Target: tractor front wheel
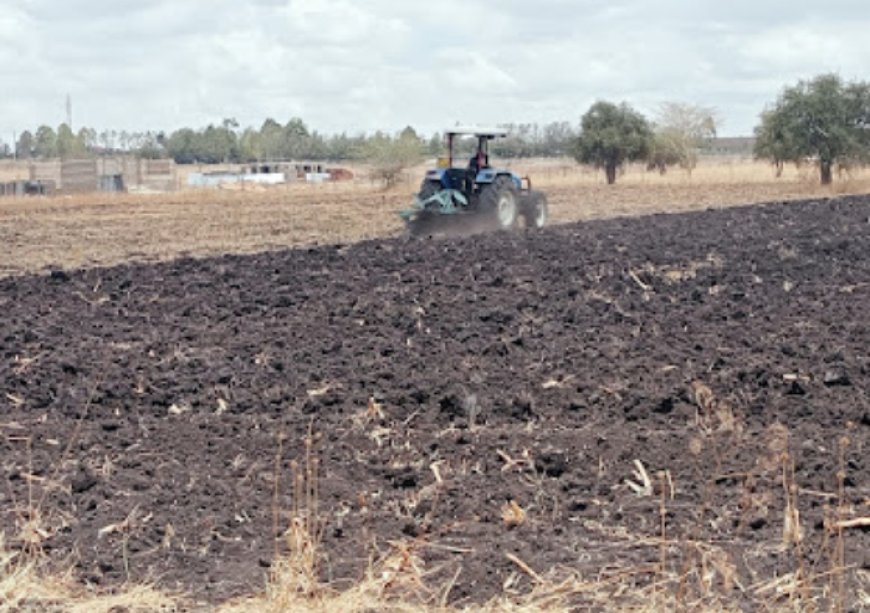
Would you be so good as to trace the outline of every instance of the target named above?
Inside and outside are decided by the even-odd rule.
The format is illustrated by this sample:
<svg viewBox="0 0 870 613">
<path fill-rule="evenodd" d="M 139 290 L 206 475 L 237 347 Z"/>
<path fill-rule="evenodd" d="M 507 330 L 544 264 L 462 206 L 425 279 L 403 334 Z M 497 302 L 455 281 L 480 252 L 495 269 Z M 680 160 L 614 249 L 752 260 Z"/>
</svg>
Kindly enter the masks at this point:
<svg viewBox="0 0 870 613">
<path fill-rule="evenodd" d="M 518 215 L 517 190 L 510 177 L 501 176 L 496 178 L 490 185 L 484 187 L 480 195 L 479 204 L 480 212 L 494 221 L 498 229 L 508 230 L 515 227 Z"/>
</svg>

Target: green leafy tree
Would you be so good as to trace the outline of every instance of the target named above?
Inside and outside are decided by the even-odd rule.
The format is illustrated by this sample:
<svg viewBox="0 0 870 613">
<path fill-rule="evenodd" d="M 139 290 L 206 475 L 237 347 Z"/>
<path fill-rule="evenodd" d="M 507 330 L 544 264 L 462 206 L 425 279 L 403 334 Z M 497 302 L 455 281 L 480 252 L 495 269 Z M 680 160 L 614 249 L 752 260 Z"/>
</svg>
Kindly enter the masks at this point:
<svg viewBox="0 0 870 613">
<path fill-rule="evenodd" d="M 219 126 L 210 125 L 194 140 L 197 144 L 196 151 L 196 156 L 199 161 L 210 163 L 224 163 L 232 161 L 238 158 L 238 145 L 236 135 L 226 124 Z"/>
<path fill-rule="evenodd" d="M 195 131 L 189 128 L 183 128 L 172 133 L 168 139 L 166 145 L 167 151 L 170 157 L 180 164 L 186 164 L 195 163 L 197 160 L 198 137 Z"/>
<path fill-rule="evenodd" d="M 42 125 L 37 130 L 35 135 L 33 151 L 35 157 L 44 158 L 50 158 L 57 157 L 58 153 L 58 147 L 57 136 L 55 132 L 50 126 Z"/>
<path fill-rule="evenodd" d="M 19 137 L 15 147 L 16 157 L 19 159 L 28 159 L 32 157 L 34 153 L 34 146 L 35 146 L 33 134 L 26 129 Z"/>
<path fill-rule="evenodd" d="M 365 139 L 364 135 L 351 136 L 344 133 L 330 137 L 326 142 L 327 148 L 327 158 L 334 160 L 348 160 L 354 158 L 359 151 L 362 150 Z"/>
<path fill-rule="evenodd" d="M 366 141 L 359 151 L 359 157 L 371 165 L 373 176 L 382 181 L 387 189 L 395 185 L 407 169 L 416 165 L 422 161 L 425 149 L 425 144 L 412 129 L 407 129 L 395 137 L 378 132 Z"/>
<path fill-rule="evenodd" d="M 86 146 L 65 122 L 58 127 L 57 134 L 57 154 L 63 159 L 83 157 L 86 153 Z"/>
<path fill-rule="evenodd" d="M 870 84 L 863 82 L 844 83 L 837 74 L 825 74 L 808 81 L 801 81 L 795 86 L 785 88 L 773 106 L 762 113 L 760 125 L 755 128 L 755 157 L 771 160 L 780 172 L 783 162 L 801 163 L 808 160 L 818 165 L 821 184 L 829 185 L 833 178 L 832 167 L 866 163 L 870 156 Z"/>
<path fill-rule="evenodd" d="M 794 157 L 801 158 L 793 154 L 797 147 L 793 140 L 793 135 L 787 130 L 784 116 L 775 114 L 771 111 L 764 111 L 761 116 L 761 124 L 755 128 L 755 135 L 754 154 L 756 158 L 769 160 L 775 168 L 777 178 L 782 175 L 785 163 Z"/>
<path fill-rule="evenodd" d="M 259 132 L 252 128 L 246 128 L 239 137 L 239 152 L 240 160 L 244 162 L 253 162 L 263 159 L 263 155 L 262 140 Z"/>
<path fill-rule="evenodd" d="M 313 130 L 309 136 L 308 136 L 304 153 L 308 159 L 319 160 L 329 159 L 329 148 L 325 136 Z"/>
<path fill-rule="evenodd" d="M 409 125 L 404 128 L 399 134 L 398 137 L 399 139 L 414 140 L 420 140 L 419 135 L 413 127 Z"/>
<path fill-rule="evenodd" d="M 260 139 L 262 155 L 262 159 L 269 160 L 275 160 L 283 157 L 283 151 L 284 131 L 282 126 L 272 118 L 268 118 L 264 122 L 260 129 Z"/>
<path fill-rule="evenodd" d="M 608 185 L 615 183 L 618 169 L 627 162 L 646 159 L 650 150 L 652 131 L 645 117 L 624 103 L 617 105 L 604 101 L 594 103 L 581 120 L 581 132 L 577 142 L 575 157 L 578 162 L 591 165 L 598 169 L 604 169 Z"/>
<path fill-rule="evenodd" d="M 307 157 L 310 139 L 310 134 L 308 129 L 303 120 L 297 117 L 290 119 L 283 129 L 283 142 L 282 151 L 283 157 L 290 159 L 303 159 Z"/>
<path fill-rule="evenodd" d="M 654 134 L 650 146 L 650 150 L 647 157 L 647 170 L 657 170 L 660 174 L 665 175 L 669 167 L 679 165 L 685 167 L 689 166 L 688 158 L 689 154 L 686 149 L 684 142 L 679 135 L 670 130 L 664 129 L 657 129 Z"/>
</svg>

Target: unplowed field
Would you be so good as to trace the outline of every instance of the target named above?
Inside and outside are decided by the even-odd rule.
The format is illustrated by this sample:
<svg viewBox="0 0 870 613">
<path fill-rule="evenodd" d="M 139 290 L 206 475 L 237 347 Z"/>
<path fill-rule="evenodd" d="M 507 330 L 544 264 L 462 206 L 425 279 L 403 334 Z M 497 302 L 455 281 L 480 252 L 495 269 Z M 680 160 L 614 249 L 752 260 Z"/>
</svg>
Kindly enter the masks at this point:
<svg viewBox="0 0 870 613">
<path fill-rule="evenodd" d="M 534 579 L 516 560 L 541 574 L 573 571 L 598 581 L 649 583 L 666 568 L 708 568 L 708 581 L 745 602 L 776 599 L 773 578 L 795 572 L 822 577 L 837 563 L 837 522 L 870 515 L 870 198 L 844 198 L 570 224 L 536 232 L 416 241 L 389 239 L 355 244 L 0 279 L 0 525 L 14 546 L 27 536 L 62 565 L 71 559 L 82 579 L 101 586 L 149 579 L 211 602 L 259 589 L 295 508 L 314 508 L 293 496 L 294 475 L 305 476 L 306 436 L 312 436 L 308 477 L 316 477 L 323 576 L 338 586 L 358 579 L 376 556 L 400 549 L 419 557 L 430 581 L 448 585 L 452 601 L 477 602 L 505 589 L 528 589 Z M 855 607 L 870 564 L 870 533 L 858 526 L 843 531 L 846 594 Z M 798 508 L 802 539 L 783 527 L 789 505 Z"/>
</svg>

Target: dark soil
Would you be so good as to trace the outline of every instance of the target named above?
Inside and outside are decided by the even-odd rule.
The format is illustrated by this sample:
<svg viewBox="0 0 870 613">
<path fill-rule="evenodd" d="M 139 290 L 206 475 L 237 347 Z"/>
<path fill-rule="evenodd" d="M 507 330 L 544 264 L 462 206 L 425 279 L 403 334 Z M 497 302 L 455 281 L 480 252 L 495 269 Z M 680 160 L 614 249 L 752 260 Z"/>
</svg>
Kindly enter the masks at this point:
<svg viewBox="0 0 870 613">
<path fill-rule="evenodd" d="M 723 550 L 751 599 L 755 585 L 799 568 L 793 549 L 783 546 L 783 450 L 793 461 L 808 573 L 828 571 L 834 543 L 827 541 L 823 515 L 835 506 L 843 436 L 844 514 L 866 517 L 870 492 L 870 198 L 851 197 L 569 225 L 545 230 L 444 240 L 389 240 L 334 247 L 0 279 L 0 527 L 15 546 L 29 506 L 41 512 L 45 551 L 62 564 L 72 558 L 82 579 L 100 586 L 150 579 L 212 602 L 262 588 L 274 550 L 273 515 L 285 529 L 293 503 L 291 461 L 304 462 L 304 439 L 309 429 L 316 434 L 324 577 L 339 585 L 359 578 L 371 561 L 398 541 L 412 542 L 437 581 L 462 570 L 449 596 L 455 601 L 481 601 L 499 592 L 517 568 L 505 555 L 513 554 L 540 572 L 568 568 L 593 579 L 658 564 L 662 471 L 669 471 L 676 495 L 665 500 L 667 536 L 682 543 L 664 551 L 672 571 L 700 564 L 699 541 Z M 870 533 L 856 528 L 846 533 L 846 563 L 858 572 L 870 566 Z M 640 459 L 654 481 L 654 496 L 640 496 L 626 484 Z M 512 499 L 528 512 L 524 523 L 511 529 L 502 522 L 501 507 Z M 722 425 L 728 406 L 736 416 L 737 430 Z M 274 504 L 276 458 L 281 462 L 278 503 Z M 518 572 L 517 589 L 529 587 L 527 575 Z"/>
</svg>

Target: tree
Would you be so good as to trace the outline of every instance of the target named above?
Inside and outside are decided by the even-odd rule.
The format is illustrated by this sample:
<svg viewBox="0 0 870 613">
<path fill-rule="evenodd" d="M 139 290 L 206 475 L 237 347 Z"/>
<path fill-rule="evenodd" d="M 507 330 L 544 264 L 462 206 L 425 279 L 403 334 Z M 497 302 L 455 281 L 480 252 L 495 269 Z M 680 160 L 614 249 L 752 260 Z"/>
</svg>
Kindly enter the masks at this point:
<svg viewBox="0 0 870 613">
<path fill-rule="evenodd" d="M 329 156 L 329 147 L 324 136 L 316 131 L 312 131 L 306 140 L 305 155 L 308 159 L 318 160 L 327 159 Z"/>
<path fill-rule="evenodd" d="M 428 140 L 426 144 L 426 154 L 433 156 L 438 156 L 442 155 L 445 149 L 444 138 L 443 134 L 435 132 Z"/>
<path fill-rule="evenodd" d="M 118 141 L 120 149 L 125 152 L 129 152 L 131 148 L 131 134 L 125 130 L 121 130 L 118 134 Z"/>
<path fill-rule="evenodd" d="M 57 157 L 58 152 L 57 143 L 57 136 L 54 130 L 50 126 L 42 125 L 37 129 L 34 141 L 33 153 L 35 157 L 48 158 Z"/>
<path fill-rule="evenodd" d="M 581 119 L 581 132 L 576 145 L 575 158 L 578 162 L 591 165 L 606 172 L 607 184 L 614 184 L 616 180 L 617 170 L 627 162 L 645 159 L 649 153 L 652 136 L 652 131 L 645 117 L 624 103 L 617 105 L 604 101 L 594 103 Z"/>
<path fill-rule="evenodd" d="M 67 124 L 63 123 L 58 127 L 57 134 L 57 152 L 58 156 L 65 159 L 83 156 L 85 152 L 85 147 L 84 142 L 80 141 Z"/>
<path fill-rule="evenodd" d="M 34 144 L 34 138 L 30 131 L 25 130 L 19 137 L 15 147 L 17 159 L 28 159 L 33 156 Z"/>
<path fill-rule="evenodd" d="M 562 122 L 555 122 L 545 125 L 543 129 L 542 144 L 542 150 L 539 154 L 545 157 L 554 157 L 566 155 L 570 151 L 573 144 L 577 137 L 576 132 L 569 122 L 564 121 Z"/>
<path fill-rule="evenodd" d="M 372 172 L 374 176 L 382 181 L 387 189 L 395 185 L 401 177 L 405 170 L 421 162 L 424 154 L 425 144 L 412 129 L 409 133 L 407 130 L 395 137 L 378 132 L 366 141 L 359 153 L 360 158 L 372 165 Z"/>
<path fill-rule="evenodd" d="M 412 126 L 408 125 L 399 133 L 398 138 L 401 139 L 417 140 L 421 140 L 420 137 L 416 131 Z"/>
<path fill-rule="evenodd" d="M 161 134 L 148 131 L 141 138 L 136 151 L 137 156 L 144 159 L 161 159 L 166 155 L 166 151 L 162 143 L 163 139 Z"/>
<path fill-rule="evenodd" d="M 270 160 L 280 159 L 282 156 L 282 146 L 284 138 L 283 128 L 278 122 L 271 118 L 267 118 L 264 122 L 260 130 L 260 143 L 263 159 Z"/>
<path fill-rule="evenodd" d="M 193 129 L 187 128 L 183 128 L 172 133 L 166 143 L 166 148 L 170 157 L 180 164 L 188 164 L 197 162 L 197 136 Z"/>
<path fill-rule="evenodd" d="M 295 116 L 289 120 L 283 130 L 282 157 L 290 159 L 303 159 L 307 157 L 309 147 L 310 135 L 309 131 L 303 120 Z"/>
<path fill-rule="evenodd" d="M 655 126 L 655 132 L 648 160 L 648 170 L 656 169 L 663 175 L 669 166 L 678 165 L 691 174 L 697 164 L 698 152 L 716 136 L 717 130 L 715 110 L 699 106 L 674 102 L 668 102 L 661 105 Z"/>
<path fill-rule="evenodd" d="M 82 127 L 77 134 L 77 138 L 87 151 L 93 153 L 98 145 L 98 136 L 96 130 L 92 128 Z"/>
<path fill-rule="evenodd" d="M 764 111 L 761 116 L 761 124 L 755 128 L 755 135 L 754 154 L 756 158 L 769 160 L 775 168 L 777 178 L 781 176 L 784 169 L 784 164 L 793 157 L 793 153 L 797 148 L 793 141 L 792 135 L 786 128 L 783 116 L 775 114 L 771 111 Z"/>
<path fill-rule="evenodd" d="M 679 134 L 667 129 L 656 129 L 650 145 L 650 149 L 647 159 L 647 170 L 657 170 L 662 175 L 666 174 L 668 167 L 677 165 L 689 169 L 694 167 L 695 161 L 687 149 Z"/>
<path fill-rule="evenodd" d="M 362 150 L 365 139 L 364 135 L 349 136 L 345 133 L 335 135 L 328 139 L 326 145 L 326 157 L 333 160 L 345 160 L 352 159 L 358 152 Z"/>
<path fill-rule="evenodd" d="M 210 163 L 224 163 L 238 159 L 238 146 L 236 134 L 230 129 L 224 125 L 218 126 L 210 125 L 197 137 L 198 144 L 196 156 L 199 161 Z"/>
<path fill-rule="evenodd" d="M 259 161 L 264 158 L 263 153 L 262 138 L 259 132 L 252 128 L 246 128 L 239 138 L 239 155 L 242 161 L 247 162 Z"/>
<path fill-rule="evenodd" d="M 490 146 L 491 153 L 496 156 L 507 158 L 530 157 L 535 147 L 535 135 L 537 132 L 537 126 L 533 124 L 506 124 L 498 127 L 504 129 L 507 133 L 507 137 L 493 141 Z"/>
<path fill-rule="evenodd" d="M 113 133 L 108 130 L 105 130 L 99 134 L 98 138 L 99 144 L 102 149 L 102 153 L 108 153 L 112 151 L 115 146 Z"/>
<path fill-rule="evenodd" d="M 844 166 L 866 162 L 870 157 L 870 83 L 862 82 L 844 83 L 837 74 L 825 74 L 808 81 L 801 81 L 795 86 L 785 88 L 773 106 L 762 113 L 760 125 L 755 128 L 756 141 L 755 157 L 771 160 L 780 170 L 782 163 L 788 161 L 799 163 L 810 160 L 818 165 L 821 185 L 829 185 L 833 180 L 832 170 L 835 165 Z"/>
</svg>

